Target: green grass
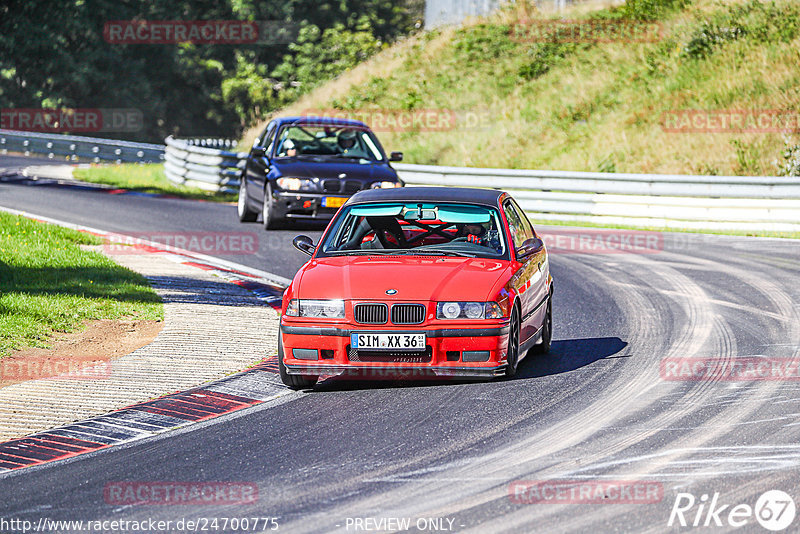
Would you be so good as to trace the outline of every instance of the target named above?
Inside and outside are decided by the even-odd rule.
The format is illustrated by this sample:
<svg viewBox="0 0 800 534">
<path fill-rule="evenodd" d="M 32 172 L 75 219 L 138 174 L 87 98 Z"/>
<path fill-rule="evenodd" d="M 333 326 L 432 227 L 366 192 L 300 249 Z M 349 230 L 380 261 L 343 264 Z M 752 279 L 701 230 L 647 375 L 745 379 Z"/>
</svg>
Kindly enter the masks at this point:
<svg viewBox="0 0 800 534">
<path fill-rule="evenodd" d="M 100 239 L 91 235 L 53 225 L 37 222 L 0 211 L 0 357 L 8 355 L 11 350 L 26 347 L 47 347 L 50 337 L 56 332 L 69 332 L 80 328 L 85 320 L 131 318 L 146 320 L 163 320 L 163 304 L 144 277 L 118 265 L 101 253 L 82 250 L 80 244 L 94 245 L 102 243 Z"/>
<path fill-rule="evenodd" d="M 166 177 L 163 170 L 163 164 L 126 164 L 93 166 L 89 168 L 80 168 L 75 170 L 74 177 L 83 181 L 110 185 L 118 188 L 141 192 L 167 195 L 190 199 L 200 199 L 221 202 L 236 202 L 236 195 L 228 193 L 213 193 L 197 188 L 173 184 Z"/>
</svg>

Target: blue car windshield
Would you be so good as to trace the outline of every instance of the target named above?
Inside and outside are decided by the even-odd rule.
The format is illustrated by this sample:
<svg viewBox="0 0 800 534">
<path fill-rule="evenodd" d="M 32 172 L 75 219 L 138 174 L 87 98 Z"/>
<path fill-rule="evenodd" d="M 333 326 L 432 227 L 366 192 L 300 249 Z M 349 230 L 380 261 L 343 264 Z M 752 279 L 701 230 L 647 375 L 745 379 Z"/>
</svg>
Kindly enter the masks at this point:
<svg viewBox="0 0 800 534">
<path fill-rule="evenodd" d="M 462 256 L 507 259 L 507 247 L 498 210 L 492 207 L 450 203 L 384 202 L 372 204 L 359 204 L 344 208 L 338 215 L 325 237 L 319 252 L 319 256 L 388 254 Z"/>
<path fill-rule="evenodd" d="M 354 161 L 383 161 L 384 157 L 379 147 L 378 141 L 369 130 L 361 128 L 354 128 L 331 125 L 302 125 L 290 125 L 284 126 L 275 138 L 275 157 L 312 157 L 352 159 Z"/>
</svg>

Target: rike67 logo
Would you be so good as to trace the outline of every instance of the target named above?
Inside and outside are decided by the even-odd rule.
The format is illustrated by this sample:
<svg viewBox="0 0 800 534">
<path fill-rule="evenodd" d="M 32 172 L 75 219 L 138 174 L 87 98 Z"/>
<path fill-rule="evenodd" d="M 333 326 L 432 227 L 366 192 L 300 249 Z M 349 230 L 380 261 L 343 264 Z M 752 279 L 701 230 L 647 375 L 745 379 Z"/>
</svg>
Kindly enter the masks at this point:
<svg viewBox="0 0 800 534">
<path fill-rule="evenodd" d="M 745 503 L 734 504 L 722 502 L 717 491 L 710 498 L 708 494 L 702 494 L 699 499 L 690 493 L 677 493 L 668 521 L 668 527 L 726 527 L 738 528 L 748 525 L 750 531 L 756 523 L 767 530 L 776 532 L 785 530 L 794 522 L 796 511 L 795 503 L 792 497 L 782 490 L 771 490 L 764 493 L 757 499 L 755 506 Z"/>
</svg>

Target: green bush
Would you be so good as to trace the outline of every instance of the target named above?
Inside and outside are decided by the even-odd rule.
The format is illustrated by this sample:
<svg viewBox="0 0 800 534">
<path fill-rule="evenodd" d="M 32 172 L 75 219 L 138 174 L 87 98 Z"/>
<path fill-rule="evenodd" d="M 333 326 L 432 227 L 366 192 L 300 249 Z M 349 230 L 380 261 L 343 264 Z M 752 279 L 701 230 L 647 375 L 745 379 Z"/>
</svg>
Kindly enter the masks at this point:
<svg viewBox="0 0 800 534">
<path fill-rule="evenodd" d="M 657 20 L 668 14 L 669 12 L 684 8 L 691 4 L 691 0 L 627 0 L 623 8 L 623 12 L 626 17 L 637 20 Z"/>
<path fill-rule="evenodd" d="M 490 59 L 496 59 L 508 56 L 515 53 L 519 45 L 510 38 L 510 26 L 502 24 L 480 24 L 458 30 L 453 45 L 458 57 L 467 65 L 476 66 L 486 66 L 486 61 Z"/>
<path fill-rule="evenodd" d="M 697 59 L 706 57 L 716 48 L 727 42 L 736 40 L 746 35 L 746 30 L 740 26 L 726 27 L 721 27 L 713 23 L 705 22 L 692 35 L 687 44 L 683 47 L 682 54 L 685 57 Z"/>
<path fill-rule="evenodd" d="M 571 43 L 558 43 L 549 42 L 539 44 L 533 48 L 529 54 L 531 58 L 521 65 L 518 70 L 519 77 L 525 80 L 531 80 L 543 75 L 575 49 L 575 45 Z"/>
<path fill-rule="evenodd" d="M 796 177 L 800 176 L 800 142 L 794 142 L 790 137 L 785 137 L 784 140 L 785 147 L 781 155 L 783 160 L 782 162 L 775 161 L 775 164 L 778 169 L 778 176 Z"/>
<path fill-rule="evenodd" d="M 701 25 L 692 33 L 681 54 L 685 57 L 697 59 L 706 57 L 716 49 L 727 43 L 741 39 L 746 36 L 750 41 L 763 43 L 778 42 L 789 42 L 800 34 L 800 7 L 790 4 L 778 5 L 773 2 L 763 2 L 759 0 L 751 0 L 743 4 L 733 5 L 703 21 Z"/>
</svg>

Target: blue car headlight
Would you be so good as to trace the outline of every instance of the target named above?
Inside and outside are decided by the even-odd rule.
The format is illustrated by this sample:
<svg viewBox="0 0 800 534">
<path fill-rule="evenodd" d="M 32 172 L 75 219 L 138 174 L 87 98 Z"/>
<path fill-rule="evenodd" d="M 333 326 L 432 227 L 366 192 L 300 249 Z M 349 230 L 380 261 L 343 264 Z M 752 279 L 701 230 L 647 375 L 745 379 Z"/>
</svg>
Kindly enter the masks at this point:
<svg viewBox="0 0 800 534">
<path fill-rule="evenodd" d="M 386 181 L 382 181 L 378 182 L 373 182 L 369 187 L 373 189 L 378 189 L 397 188 L 402 187 L 402 184 L 398 182 Z"/>
<path fill-rule="evenodd" d="M 309 179 L 286 177 L 278 178 L 276 181 L 280 188 L 287 191 L 312 191 L 316 189 L 314 181 Z"/>
</svg>

